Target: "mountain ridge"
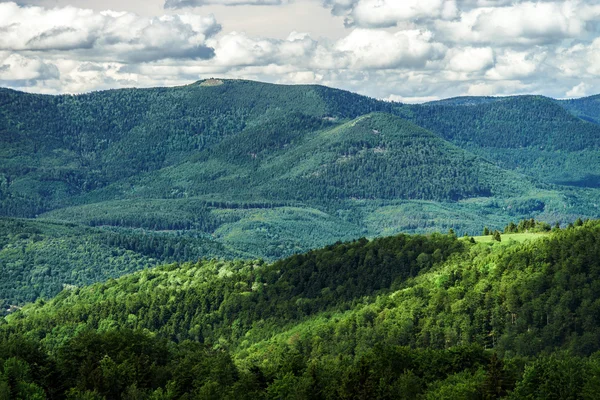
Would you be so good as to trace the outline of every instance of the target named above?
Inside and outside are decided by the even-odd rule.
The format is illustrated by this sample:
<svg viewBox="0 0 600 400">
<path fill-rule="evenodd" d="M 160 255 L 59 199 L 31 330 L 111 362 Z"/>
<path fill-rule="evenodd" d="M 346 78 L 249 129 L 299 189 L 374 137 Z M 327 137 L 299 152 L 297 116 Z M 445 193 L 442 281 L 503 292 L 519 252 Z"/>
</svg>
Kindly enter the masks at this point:
<svg viewBox="0 0 600 400">
<path fill-rule="evenodd" d="M 596 201 L 600 187 L 600 152 L 597 148 L 600 126 L 580 119 L 552 100 L 534 96 L 469 106 L 443 105 L 408 105 L 380 101 L 346 91 L 319 86 L 280 85 L 241 80 L 211 80 L 173 88 L 121 89 L 78 95 L 51 96 L 0 91 L 0 215 L 79 224 L 126 235 L 134 245 L 151 242 L 178 255 L 176 261 L 187 261 L 198 253 L 172 247 L 172 237 L 209 240 L 198 246 L 212 256 L 276 259 L 341 240 L 408 232 L 429 232 L 451 228 L 460 233 L 477 234 L 485 225 L 498 230 L 511 220 L 535 217 L 553 224 L 600 216 Z M 37 282 L 45 280 L 35 276 L 37 251 L 32 251 L 21 275 Z M 36 248 L 33 238 L 19 243 Z M 40 294 L 47 291 L 28 288 L 28 292 Z M 107 257 L 104 246 L 97 258 Z"/>
</svg>

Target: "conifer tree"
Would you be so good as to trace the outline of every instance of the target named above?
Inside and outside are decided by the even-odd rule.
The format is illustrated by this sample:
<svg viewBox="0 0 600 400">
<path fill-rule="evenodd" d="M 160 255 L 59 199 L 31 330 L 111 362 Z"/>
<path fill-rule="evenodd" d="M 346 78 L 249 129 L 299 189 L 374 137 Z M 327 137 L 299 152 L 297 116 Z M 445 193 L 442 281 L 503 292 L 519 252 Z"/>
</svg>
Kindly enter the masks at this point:
<svg viewBox="0 0 600 400">
<path fill-rule="evenodd" d="M 501 236 L 500 232 L 496 230 L 497 231 L 494 231 L 493 235 L 493 239 L 496 241 L 501 242 Z"/>
</svg>

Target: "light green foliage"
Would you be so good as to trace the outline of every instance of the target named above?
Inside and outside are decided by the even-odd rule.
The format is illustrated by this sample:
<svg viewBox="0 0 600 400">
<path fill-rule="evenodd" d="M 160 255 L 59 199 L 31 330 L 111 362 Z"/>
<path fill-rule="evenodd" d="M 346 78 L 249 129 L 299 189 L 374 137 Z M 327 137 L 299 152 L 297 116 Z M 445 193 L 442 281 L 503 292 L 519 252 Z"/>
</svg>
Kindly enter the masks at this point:
<svg viewBox="0 0 600 400">
<path fill-rule="evenodd" d="M 0 218 L 0 305 L 2 313 L 11 305 L 16 306 L 42 298 L 51 298 L 64 289 L 71 290 L 75 288 L 160 264 L 169 261 L 218 257 L 235 258 L 243 255 L 203 236 L 183 236 L 176 233 L 164 233 L 135 230 L 103 230 L 79 226 L 71 224 Z"/>
<path fill-rule="evenodd" d="M 239 392 L 250 398 L 321 398 L 325 399 L 450 398 L 596 398 L 600 385 L 597 380 L 600 328 L 597 310 L 600 250 L 600 222 L 582 221 L 572 228 L 560 229 L 522 242 L 506 239 L 499 243 L 471 243 L 452 235 L 400 236 L 338 244 L 273 263 L 212 261 L 155 268 L 73 291 L 64 291 L 52 300 L 30 305 L 7 317 L 1 332 L 0 361 L 18 357 L 30 365 L 53 366 L 65 383 L 60 389 L 41 375 L 30 375 L 43 390 L 69 390 L 72 396 L 144 396 L 162 398 L 188 393 L 199 398 L 225 398 Z"/>
</svg>

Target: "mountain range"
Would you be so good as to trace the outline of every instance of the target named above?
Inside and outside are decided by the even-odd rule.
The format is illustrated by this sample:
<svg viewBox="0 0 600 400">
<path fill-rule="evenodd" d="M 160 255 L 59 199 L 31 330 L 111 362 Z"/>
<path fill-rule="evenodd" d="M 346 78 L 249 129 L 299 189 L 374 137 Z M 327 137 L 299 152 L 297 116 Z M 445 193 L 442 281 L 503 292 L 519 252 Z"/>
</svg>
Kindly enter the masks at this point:
<svg viewBox="0 0 600 400">
<path fill-rule="evenodd" d="M 552 223 L 566 224 L 578 218 L 597 218 L 600 189 L 600 129 L 596 96 L 577 100 L 556 100 L 539 96 L 453 98 L 415 106 L 382 101 L 323 86 L 286 86 L 239 80 L 209 79 L 181 87 L 113 90 L 77 95 L 48 96 L 0 89 L 0 215 L 5 216 L 5 245 L 0 251 L 0 270 L 3 276 L 15 275 L 14 263 L 19 260 L 19 289 L 3 298 L 13 304 L 53 295 L 65 285 L 86 284 L 164 262 L 216 257 L 273 260 L 339 241 L 409 232 L 429 232 L 451 228 L 460 235 L 479 233 L 484 225 L 498 230 L 512 220 L 534 217 Z M 95 245 L 84 250 L 98 260 L 98 268 L 82 270 L 80 264 L 68 261 L 82 238 Z M 130 254 L 139 264 L 120 258 L 120 254 Z M 14 254 L 18 248 L 28 255 L 24 259 Z"/>
<path fill-rule="evenodd" d="M 561 101 L 539 96 L 453 98 L 419 105 L 386 102 L 322 86 L 284 86 L 237 80 L 208 79 L 182 87 L 114 90 L 78 95 L 51 96 L 0 90 L 0 399 L 155 399 L 353 399 L 597 399 L 600 393 L 600 115 L 596 97 Z"/>
</svg>

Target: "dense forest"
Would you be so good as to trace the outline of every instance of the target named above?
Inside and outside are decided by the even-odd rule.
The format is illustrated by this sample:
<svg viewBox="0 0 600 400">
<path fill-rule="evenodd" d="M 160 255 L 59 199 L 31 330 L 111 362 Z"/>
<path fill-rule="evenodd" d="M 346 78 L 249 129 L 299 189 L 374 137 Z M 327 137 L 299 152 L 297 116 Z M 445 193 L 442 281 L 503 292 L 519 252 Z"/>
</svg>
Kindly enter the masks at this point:
<svg viewBox="0 0 600 400">
<path fill-rule="evenodd" d="M 280 86 L 248 81 L 211 79 L 180 87 L 114 90 L 78 95 L 47 96 L 0 89 L 0 399 L 550 399 L 595 399 L 600 397 L 600 134 L 597 97 L 560 101 L 539 96 L 454 98 L 420 105 L 387 102 L 320 86 Z"/>
<path fill-rule="evenodd" d="M 463 148 L 489 160 L 504 168 L 517 171 L 547 182 L 586 187 L 600 187 L 600 127 L 592 115 L 598 115 L 596 101 L 594 97 L 567 101 L 558 101 L 540 96 L 521 96 L 507 98 L 467 97 L 450 99 L 417 106 L 410 106 L 401 111 L 401 115 Z"/>
<path fill-rule="evenodd" d="M 527 233 L 502 233 L 502 242 L 489 242 L 479 238 L 459 238 L 455 234 L 405 235 L 340 243 L 268 264 L 262 261 L 204 261 L 153 268 L 83 288 L 67 288 L 53 299 L 34 303 L 10 314 L 0 326 L 0 393 L 17 398 L 156 398 L 265 398 L 370 399 L 421 398 L 425 399 L 550 398 L 594 399 L 599 395 L 600 314 L 599 299 L 600 221 L 585 221 L 549 231 L 533 220 L 516 224 Z"/>
<path fill-rule="evenodd" d="M 420 105 L 385 102 L 321 86 L 281 86 L 248 81 L 215 79 L 178 87 L 112 90 L 78 95 L 48 96 L 0 89 L 0 213 L 3 230 L 0 251 L 1 286 L 0 301 L 11 307 L 55 295 L 64 285 L 85 285 L 167 262 L 194 262 L 201 258 L 275 260 L 342 240 L 393 235 L 400 232 L 423 233 L 454 229 L 457 234 L 479 235 L 483 226 L 500 233 L 510 221 L 534 218 L 552 225 L 600 217 L 597 199 L 600 195 L 600 128 L 589 116 L 595 113 L 595 97 L 565 102 L 536 96 L 500 98 L 476 97 L 458 98 Z M 15 224 L 10 218 L 36 219 Z M 30 235 L 30 227 L 43 231 Z"/>
</svg>

